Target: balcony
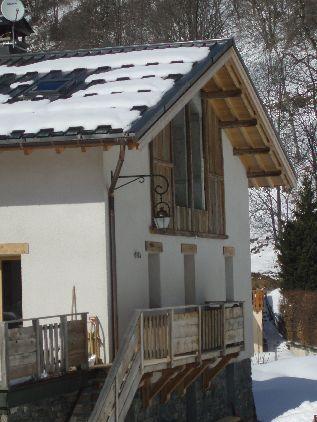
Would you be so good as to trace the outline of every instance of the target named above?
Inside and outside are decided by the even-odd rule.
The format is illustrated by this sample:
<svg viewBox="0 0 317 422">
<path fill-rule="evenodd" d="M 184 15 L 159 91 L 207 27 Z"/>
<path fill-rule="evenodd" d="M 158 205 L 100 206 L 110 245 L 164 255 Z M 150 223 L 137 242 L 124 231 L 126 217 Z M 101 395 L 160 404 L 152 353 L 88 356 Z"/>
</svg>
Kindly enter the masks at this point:
<svg viewBox="0 0 317 422">
<path fill-rule="evenodd" d="M 183 395 L 187 389 L 199 376 L 203 375 L 204 388 L 208 389 L 213 378 L 233 359 L 244 349 L 244 328 L 243 303 L 239 302 L 226 303 L 222 302 L 212 302 L 205 305 L 154 309 L 137 311 L 123 340 L 119 351 L 113 363 L 90 419 L 91 422 L 108 421 L 123 421 L 128 411 L 137 389 L 141 386 L 144 406 L 149 406 L 155 397 L 159 394 L 163 403 L 169 400 L 172 393 L 177 389 Z M 152 379 L 153 373 L 160 374 L 159 378 Z"/>
<path fill-rule="evenodd" d="M 144 406 L 150 406 L 154 398 L 158 395 L 164 404 L 175 390 L 184 394 L 188 388 L 199 376 L 203 375 L 203 387 L 208 389 L 213 378 L 233 359 L 244 349 L 244 329 L 243 302 L 212 302 L 199 306 L 172 307 L 136 311 L 123 339 L 117 355 L 111 366 L 93 412 L 89 421 L 124 420 L 137 389 L 141 387 Z M 21 396 L 25 400 L 32 400 L 82 389 L 87 383 L 90 371 L 88 367 L 88 348 L 87 313 L 82 313 L 6 322 L 0 323 L 1 378 L 0 383 L 0 408 L 9 408 L 23 403 Z M 97 337 L 90 337 L 96 344 Z"/>
</svg>

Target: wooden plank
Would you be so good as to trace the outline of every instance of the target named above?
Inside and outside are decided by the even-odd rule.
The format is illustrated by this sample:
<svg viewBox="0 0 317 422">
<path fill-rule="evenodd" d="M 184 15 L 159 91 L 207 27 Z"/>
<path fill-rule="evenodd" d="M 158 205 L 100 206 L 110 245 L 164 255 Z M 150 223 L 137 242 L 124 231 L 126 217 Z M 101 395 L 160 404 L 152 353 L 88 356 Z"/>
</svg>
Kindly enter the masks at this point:
<svg viewBox="0 0 317 422">
<path fill-rule="evenodd" d="M 1 243 L 0 246 L 0 255 L 4 256 L 7 255 L 17 255 L 28 254 L 29 252 L 29 244 L 27 243 Z"/>
<path fill-rule="evenodd" d="M 130 369 L 128 377 L 121 390 L 120 391 L 118 407 L 120 418 L 120 420 L 124 420 L 123 414 L 126 408 L 126 407 L 130 407 L 132 400 L 137 390 L 142 377 L 141 370 L 141 357 L 139 352 L 135 357 L 135 358 Z"/>
<path fill-rule="evenodd" d="M 181 253 L 184 254 L 197 254 L 197 245 L 195 244 L 186 244 L 182 243 L 181 246 Z"/>
<path fill-rule="evenodd" d="M 240 148 L 234 147 L 233 150 L 233 155 L 236 156 L 248 155 L 263 154 L 268 154 L 270 151 L 270 147 L 263 147 L 245 148 Z"/>
<path fill-rule="evenodd" d="M 226 90 L 224 91 L 222 90 L 210 92 L 203 91 L 201 92 L 202 96 L 202 98 L 211 99 L 220 99 L 236 97 L 240 97 L 242 93 L 241 89 L 235 89 L 233 90 Z"/>
<path fill-rule="evenodd" d="M 257 119 L 246 119 L 242 120 L 234 119 L 236 120 L 220 121 L 219 123 L 219 127 L 222 129 L 227 129 L 239 127 L 247 127 L 256 126 L 257 124 Z"/>
<path fill-rule="evenodd" d="M 55 372 L 59 372 L 59 335 L 58 330 L 59 326 L 58 323 L 55 323 L 54 326 L 54 358 L 55 368 Z"/>
<path fill-rule="evenodd" d="M 0 389 L 3 390 L 7 390 L 8 388 L 8 380 L 7 349 L 6 344 L 7 336 L 6 334 L 7 328 L 5 323 L 1 322 L 0 325 L 0 362 L 1 366 L 0 371 L 1 376 L 0 383 Z"/>
<path fill-rule="evenodd" d="M 247 173 L 247 177 L 250 178 L 256 178 L 275 177 L 283 175 L 281 170 L 270 170 L 266 171 L 264 170 L 257 171 L 253 170 L 255 171 L 248 171 Z"/>
<path fill-rule="evenodd" d="M 174 339 L 179 338 L 184 338 L 189 337 L 198 336 L 199 331 L 199 327 L 198 324 L 194 323 L 196 324 L 186 324 L 182 325 L 176 324 L 178 325 L 174 326 L 174 336 L 173 334 Z"/>
<path fill-rule="evenodd" d="M 199 347 L 198 346 L 199 337 L 198 339 L 198 332 L 197 335 L 192 337 L 180 338 L 175 338 L 173 339 L 173 343 L 174 355 L 178 355 L 197 352 L 198 352 Z"/>
<path fill-rule="evenodd" d="M 60 319 L 60 323 L 61 331 L 60 331 L 62 343 L 62 367 L 63 371 L 68 372 L 69 368 L 68 351 L 68 329 L 67 316 L 62 316 Z"/>
<path fill-rule="evenodd" d="M 54 342 L 53 331 L 53 324 L 49 324 L 48 328 L 49 334 L 49 357 L 50 365 L 49 363 L 50 368 L 50 372 L 52 372 L 53 373 L 55 369 L 54 360 L 54 345 L 53 340 Z"/>
<path fill-rule="evenodd" d="M 46 372 L 48 373 L 50 372 L 49 355 L 48 338 L 47 325 L 44 325 L 42 329 L 43 333 L 43 337 L 44 341 L 43 340 L 44 350 L 44 363 Z"/>
<path fill-rule="evenodd" d="M 145 248 L 146 252 L 151 253 L 162 253 L 163 251 L 163 246 L 162 242 L 146 241 L 145 242 Z"/>
<path fill-rule="evenodd" d="M 28 377 L 32 377 L 36 374 L 37 370 L 36 363 L 36 356 L 34 359 L 34 363 L 19 364 L 18 366 L 15 366 L 11 368 L 10 367 L 9 376 L 10 381 L 21 378 Z"/>
<path fill-rule="evenodd" d="M 41 360 L 41 356 L 42 352 L 40 340 L 41 332 L 40 328 L 39 319 L 34 319 L 32 322 L 36 337 L 36 379 L 40 379 L 42 373 Z"/>
<path fill-rule="evenodd" d="M 231 257 L 235 256 L 235 247 L 229 246 L 224 246 L 223 249 L 223 255 L 227 257 Z"/>
<path fill-rule="evenodd" d="M 84 358 L 81 364 L 81 369 L 87 369 L 88 367 L 88 334 L 87 317 L 87 313 L 82 313 L 81 316 L 81 318 L 83 326 L 84 336 L 83 334 L 84 344 Z"/>
<path fill-rule="evenodd" d="M 36 348 L 34 351 L 30 352 L 14 354 L 10 354 L 9 357 L 10 373 L 11 375 L 11 370 L 13 367 L 17 367 L 30 364 L 35 365 L 36 363 Z"/>
<path fill-rule="evenodd" d="M 30 327 L 24 327 L 12 328 L 8 330 L 8 340 L 11 341 L 23 341 L 31 339 L 35 340 L 35 332 L 33 326 L 28 326 Z"/>
</svg>

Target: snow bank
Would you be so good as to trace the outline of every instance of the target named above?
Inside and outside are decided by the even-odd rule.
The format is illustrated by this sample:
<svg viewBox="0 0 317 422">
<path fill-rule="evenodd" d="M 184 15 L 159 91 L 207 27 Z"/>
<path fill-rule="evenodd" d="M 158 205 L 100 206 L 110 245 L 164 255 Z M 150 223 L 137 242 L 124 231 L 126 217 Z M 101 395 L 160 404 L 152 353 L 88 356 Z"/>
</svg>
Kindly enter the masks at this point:
<svg viewBox="0 0 317 422">
<path fill-rule="evenodd" d="M 280 360 L 266 364 L 254 365 L 252 367 L 253 389 L 258 418 L 261 422 L 282 421 L 286 420 L 292 422 L 307 421 L 312 422 L 315 413 L 316 415 L 315 404 L 317 397 L 317 356 L 307 356 L 305 357 L 293 357 Z M 285 417 L 288 413 L 289 419 Z"/>
<path fill-rule="evenodd" d="M 281 422 L 285 421 L 290 422 L 312 422 L 313 420 L 314 415 L 317 415 L 317 401 L 313 402 L 304 401 L 301 405 L 294 409 L 292 409 L 286 412 L 282 415 L 274 419 L 273 422 Z"/>
<path fill-rule="evenodd" d="M 271 306 L 273 310 L 274 314 L 279 315 L 280 313 L 280 305 L 282 298 L 281 288 L 280 290 L 279 288 L 267 293 L 267 297 L 268 301 Z"/>
</svg>

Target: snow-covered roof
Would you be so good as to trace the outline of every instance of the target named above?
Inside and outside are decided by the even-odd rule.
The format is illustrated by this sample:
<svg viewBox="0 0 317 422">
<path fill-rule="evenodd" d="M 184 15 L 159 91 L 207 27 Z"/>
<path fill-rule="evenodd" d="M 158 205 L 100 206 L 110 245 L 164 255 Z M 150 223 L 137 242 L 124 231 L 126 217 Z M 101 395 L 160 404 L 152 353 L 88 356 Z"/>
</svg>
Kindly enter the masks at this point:
<svg viewBox="0 0 317 422">
<path fill-rule="evenodd" d="M 163 113 L 169 103 L 177 99 L 187 88 L 190 83 L 198 78 L 204 70 L 233 45 L 233 40 L 213 40 L 211 41 L 150 45 L 48 53 L 15 55 L 0 57 L 0 144 L 12 145 L 31 139 L 38 142 L 46 138 L 86 136 L 108 137 L 133 136 L 150 120 Z M 35 90 L 39 81 L 59 81 L 66 80 L 71 82 L 69 90 L 42 94 Z"/>
</svg>

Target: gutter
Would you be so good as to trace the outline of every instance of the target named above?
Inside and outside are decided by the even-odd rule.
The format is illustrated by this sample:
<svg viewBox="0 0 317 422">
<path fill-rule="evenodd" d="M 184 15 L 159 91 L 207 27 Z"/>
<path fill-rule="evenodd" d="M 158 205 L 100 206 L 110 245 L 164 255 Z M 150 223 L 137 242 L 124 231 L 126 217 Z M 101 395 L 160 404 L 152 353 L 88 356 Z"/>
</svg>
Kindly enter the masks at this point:
<svg viewBox="0 0 317 422">
<path fill-rule="evenodd" d="M 118 321 L 118 312 L 117 289 L 117 269 L 116 246 L 115 219 L 115 201 L 114 194 L 119 176 L 124 162 L 126 150 L 126 145 L 120 145 L 120 150 L 115 170 L 111 178 L 111 184 L 108 191 L 108 207 L 109 229 L 109 238 L 110 260 L 111 293 L 111 329 L 112 333 L 111 356 L 111 360 L 113 361 L 117 353 L 119 346 Z"/>
</svg>

